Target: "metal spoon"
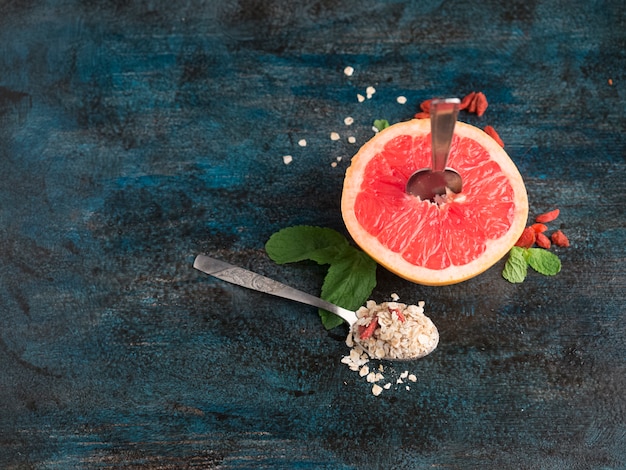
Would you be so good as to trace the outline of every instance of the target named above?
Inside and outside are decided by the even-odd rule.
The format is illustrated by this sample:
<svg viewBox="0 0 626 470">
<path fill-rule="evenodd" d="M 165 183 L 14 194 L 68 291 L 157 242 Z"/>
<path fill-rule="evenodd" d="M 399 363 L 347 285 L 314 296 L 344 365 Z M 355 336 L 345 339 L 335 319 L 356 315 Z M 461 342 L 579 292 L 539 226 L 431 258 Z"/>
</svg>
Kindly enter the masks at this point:
<svg viewBox="0 0 626 470">
<path fill-rule="evenodd" d="M 446 187 L 456 194 L 462 191 L 462 181 L 460 176 L 455 170 L 446 167 L 455 125 L 459 109 L 460 100 L 456 98 L 446 98 L 448 99 L 432 100 L 430 109 L 432 154 L 432 169 L 426 168 L 419 170 L 412 175 L 407 182 L 406 189 L 407 193 L 417 196 L 424 200 L 435 201 L 435 196 L 446 194 Z"/>
<path fill-rule="evenodd" d="M 355 312 L 338 306 L 319 298 L 298 290 L 256 273 L 204 255 L 198 255 L 195 259 L 193 267 L 205 273 L 225 281 L 254 290 L 303 303 L 312 306 L 324 309 L 341 317 L 351 327 L 358 320 Z"/>
<path fill-rule="evenodd" d="M 274 280 L 253 272 L 204 255 L 198 255 L 195 259 L 193 267 L 205 273 L 222 280 L 257 291 L 292 300 L 329 311 L 339 316 L 352 328 L 357 320 L 356 312 L 343 308 L 319 298 L 293 288 Z M 421 355 L 404 359 L 388 358 L 389 360 L 402 361 L 417 359 L 430 353 L 437 345 L 436 341 L 428 351 L 424 351 Z"/>
</svg>

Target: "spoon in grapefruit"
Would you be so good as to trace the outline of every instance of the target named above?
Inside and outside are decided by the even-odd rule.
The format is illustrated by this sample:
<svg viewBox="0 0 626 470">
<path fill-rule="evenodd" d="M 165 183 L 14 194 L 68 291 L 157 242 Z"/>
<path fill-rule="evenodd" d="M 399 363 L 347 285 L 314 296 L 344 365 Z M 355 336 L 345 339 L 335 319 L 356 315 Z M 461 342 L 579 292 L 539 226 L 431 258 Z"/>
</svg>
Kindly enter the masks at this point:
<svg viewBox="0 0 626 470">
<path fill-rule="evenodd" d="M 462 180 L 458 172 L 447 167 L 448 156 L 461 101 L 457 98 L 448 98 L 446 99 L 436 99 L 432 101 L 430 109 L 432 160 L 432 168 L 426 168 L 419 170 L 412 175 L 407 182 L 406 187 L 407 192 L 424 200 L 435 201 L 436 196 L 445 195 L 447 189 L 455 193 L 460 193 L 462 189 Z"/>
<path fill-rule="evenodd" d="M 528 199 L 523 179 L 514 163 L 502 147 L 481 129 L 459 121 L 455 125 L 447 163 L 459 173 L 463 183 L 461 193 L 447 191 L 434 202 L 406 193 L 407 182 L 415 172 L 429 166 L 431 158 L 430 118 L 400 122 L 384 129 L 363 145 L 353 157 L 345 175 L 341 199 L 341 211 L 346 228 L 355 242 L 379 264 L 399 276 L 418 284 L 429 285 L 447 285 L 467 280 L 487 270 L 507 254 L 519 238 L 526 225 L 528 214 Z"/>
</svg>

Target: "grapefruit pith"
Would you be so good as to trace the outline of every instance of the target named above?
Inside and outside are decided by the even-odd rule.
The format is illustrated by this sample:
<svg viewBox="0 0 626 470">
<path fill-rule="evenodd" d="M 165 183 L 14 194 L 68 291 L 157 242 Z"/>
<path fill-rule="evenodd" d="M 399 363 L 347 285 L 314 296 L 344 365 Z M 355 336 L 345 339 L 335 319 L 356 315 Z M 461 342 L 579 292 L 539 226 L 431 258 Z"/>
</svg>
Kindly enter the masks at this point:
<svg viewBox="0 0 626 470">
<path fill-rule="evenodd" d="M 457 283 L 482 273 L 505 255 L 517 241 L 526 225 L 528 213 L 527 193 L 520 173 L 504 149 L 482 130 L 461 122 L 456 123 L 448 164 L 462 176 L 463 188 L 459 194 L 449 193 L 436 202 L 420 199 L 407 193 L 405 189 L 408 178 L 416 171 L 431 166 L 430 119 L 415 119 L 390 126 L 376 135 L 362 147 L 353 158 L 345 176 L 341 205 L 342 215 L 347 228 L 354 241 L 378 263 L 401 277 L 416 283 L 428 285 L 443 285 Z"/>
</svg>

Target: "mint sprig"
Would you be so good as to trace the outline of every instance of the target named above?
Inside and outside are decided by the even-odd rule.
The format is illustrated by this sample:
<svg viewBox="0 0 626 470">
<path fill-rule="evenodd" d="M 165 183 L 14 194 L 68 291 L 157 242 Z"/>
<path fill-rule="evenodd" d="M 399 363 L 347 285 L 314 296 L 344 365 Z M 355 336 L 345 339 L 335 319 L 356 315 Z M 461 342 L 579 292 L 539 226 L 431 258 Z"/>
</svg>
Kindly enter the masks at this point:
<svg viewBox="0 0 626 470">
<path fill-rule="evenodd" d="M 286 228 L 274 233 L 266 243 L 265 248 L 269 257 L 278 264 L 282 264 L 310 260 L 322 265 L 329 265 L 328 271 L 325 277 L 320 296 L 325 300 L 351 310 L 355 310 L 362 306 L 369 297 L 376 284 L 376 262 L 362 251 L 350 245 L 347 239 L 340 233 L 332 229 L 305 225 L 300 225 Z M 319 314 L 325 328 L 330 330 L 342 324 L 343 320 L 335 314 L 320 309 Z"/>
<path fill-rule="evenodd" d="M 390 126 L 390 124 L 387 120 L 383 119 L 376 119 L 378 120 L 374 120 L 373 126 L 379 131 L 381 131 Z"/>
<path fill-rule="evenodd" d="M 524 281 L 527 275 L 527 267 L 529 266 L 536 271 L 543 275 L 552 276 L 557 274 L 561 269 L 561 262 L 557 255 L 542 248 L 525 248 L 514 246 L 511 250 L 503 271 L 502 276 L 511 283 L 520 283 Z"/>
</svg>

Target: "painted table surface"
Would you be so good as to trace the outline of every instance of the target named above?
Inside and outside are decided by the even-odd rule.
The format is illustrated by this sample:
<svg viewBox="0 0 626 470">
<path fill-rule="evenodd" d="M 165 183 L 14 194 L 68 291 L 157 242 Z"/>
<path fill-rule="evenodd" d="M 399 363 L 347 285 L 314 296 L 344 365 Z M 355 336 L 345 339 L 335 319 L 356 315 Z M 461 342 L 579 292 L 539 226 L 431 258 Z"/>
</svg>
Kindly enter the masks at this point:
<svg viewBox="0 0 626 470">
<path fill-rule="evenodd" d="M 0 308 L 0 467 L 10 469 L 143 468 L 373 468 L 626 469 L 626 237 L 625 208 L 626 10 L 622 1 L 498 1 L 347 2 L 254 0 L 203 2 L 61 0 L 0 3 Z M 573 245 L 558 251 L 564 269 L 554 278 L 531 273 L 523 284 L 509 284 L 501 276 L 504 261 L 472 280 L 443 288 L 410 284 L 379 267 L 373 298 L 383 301 L 394 292 L 410 304 L 422 300 L 442 335 L 434 354 L 413 364 L 382 364 L 391 388 L 375 398 L 367 381 L 340 362 L 347 349 L 342 328 L 325 332 L 314 309 L 219 282 L 192 269 L 193 256 L 203 252 L 257 271 L 312 293 L 319 293 L 326 267 L 303 263 L 277 267 L 263 248 L 271 233 L 290 225 L 309 224 L 345 231 L 339 205 L 344 172 L 357 148 L 372 136 L 373 119 L 410 120 L 422 100 L 439 95 L 463 95 L 482 90 L 491 104 L 483 117 L 463 113 L 460 120 L 497 129 L 526 181 L 532 215 L 559 206 L 562 215 L 551 227 L 564 229 Z M 404 369 L 416 375 L 417 382 L 394 382 Z M 377 89 L 370 99 L 356 100 L 370 85 Z"/>
</svg>

